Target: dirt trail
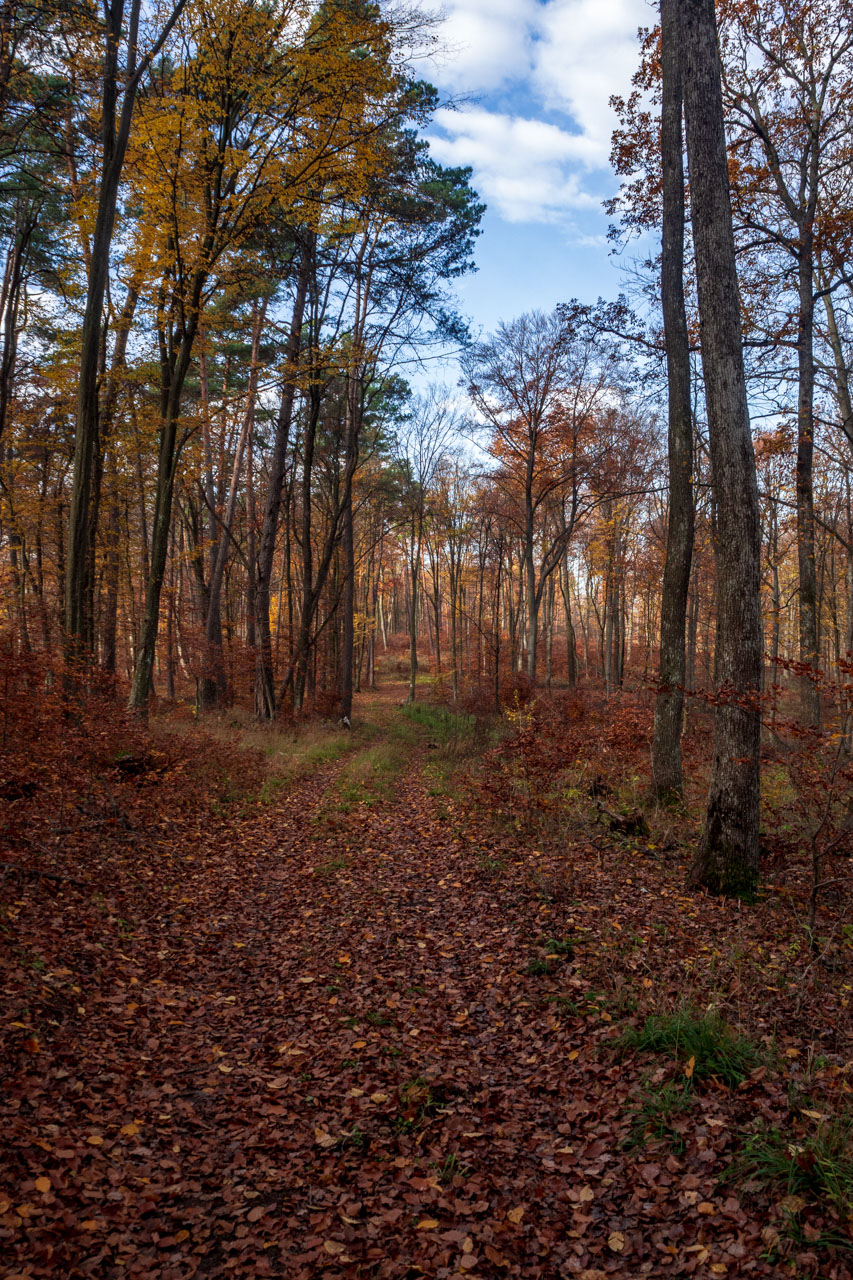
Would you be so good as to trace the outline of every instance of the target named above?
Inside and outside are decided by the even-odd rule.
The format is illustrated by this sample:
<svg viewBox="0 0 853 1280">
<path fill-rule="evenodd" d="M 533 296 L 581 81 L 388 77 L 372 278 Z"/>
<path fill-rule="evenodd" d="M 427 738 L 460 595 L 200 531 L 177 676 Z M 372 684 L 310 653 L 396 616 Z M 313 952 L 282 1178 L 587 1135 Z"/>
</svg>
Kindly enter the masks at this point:
<svg viewBox="0 0 853 1280">
<path fill-rule="evenodd" d="M 13 1186 L 0 1244 L 8 1250 L 1 1275 L 187 1280 L 191 1277 L 487 1277 L 791 1275 L 758 1256 L 763 1247 L 739 1200 L 716 1186 L 716 1158 L 731 1136 L 717 1095 L 702 1103 L 703 1139 L 686 1154 L 626 1150 L 628 1077 L 611 1048 L 613 1016 L 591 990 L 584 952 L 598 915 L 555 888 L 533 852 L 498 855 L 442 780 L 427 725 L 388 743 L 403 717 L 395 687 L 357 705 L 356 716 L 380 727 L 361 749 L 318 767 L 231 826 L 228 842 L 184 850 L 184 880 L 171 913 L 136 930 L 95 992 L 79 992 L 86 1013 L 58 1031 L 42 1093 L 30 1081 L 11 1082 L 20 1097 L 11 1134 Z"/>
</svg>

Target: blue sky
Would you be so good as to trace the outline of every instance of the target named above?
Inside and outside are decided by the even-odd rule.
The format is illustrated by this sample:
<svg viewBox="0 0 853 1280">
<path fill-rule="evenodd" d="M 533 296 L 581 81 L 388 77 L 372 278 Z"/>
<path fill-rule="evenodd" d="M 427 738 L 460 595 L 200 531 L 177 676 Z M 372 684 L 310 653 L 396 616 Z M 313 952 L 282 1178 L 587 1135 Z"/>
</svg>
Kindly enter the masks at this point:
<svg viewBox="0 0 853 1280">
<path fill-rule="evenodd" d="M 638 57 L 636 30 L 655 21 L 656 12 L 647 0 L 445 0 L 441 30 L 443 53 L 425 72 L 443 92 L 458 101 L 455 109 L 441 109 L 429 134 L 434 156 L 444 164 L 471 164 L 474 184 L 489 208 L 477 249 L 478 273 L 458 283 L 459 308 L 472 320 L 475 333 L 532 308 L 549 309 L 575 295 L 583 300 L 615 296 L 620 287 L 620 265 L 612 260 L 606 237 L 608 221 L 600 205 L 617 185 L 609 166 L 610 135 L 615 120 L 607 102 L 612 93 L 627 94 Z"/>
</svg>

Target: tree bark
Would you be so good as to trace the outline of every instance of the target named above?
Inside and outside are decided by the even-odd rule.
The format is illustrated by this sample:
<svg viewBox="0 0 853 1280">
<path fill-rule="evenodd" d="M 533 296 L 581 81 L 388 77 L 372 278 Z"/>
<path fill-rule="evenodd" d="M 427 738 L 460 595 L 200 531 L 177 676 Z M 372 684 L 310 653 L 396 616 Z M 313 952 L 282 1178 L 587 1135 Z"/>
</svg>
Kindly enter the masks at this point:
<svg viewBox="0 0 853 1280">
<path fill-rule="evenodd" d="M 681 0 L 682 67 L 691 201 L 712 476 L 716 509 L 717 618 L 715 686 L 718 700 L 715 715 L 712 771 L 704 827 L 689 881 L 713 891 L 733 895 L 754 890 L 759 872 L 759 769 L 762 636 L 760 612 L 760 528 L 757 484 L 746 392 L 714 0 Z"/>
<path fill-rule="evenodd" d="M 663 210 L 661 286 L 668 382 L 668 439 L 669 505 L 666 552 L 661 601 L 659 683 L 655 712 L 652 757 L 653 786 L 658 799 L 666 801 L 682 795 L 681 743 L 686 666 L 685 645 L 687 602 L 693 548 L 695 519 L 692 483 L 693 443 L 690 355 L 683 282 L 684 264 L 684 192 L 681 73 L 679 55 L 678 0 L 661 0 L 662 107 L 661 112 L 661 140 L 663 179 Z"/>
</svg>

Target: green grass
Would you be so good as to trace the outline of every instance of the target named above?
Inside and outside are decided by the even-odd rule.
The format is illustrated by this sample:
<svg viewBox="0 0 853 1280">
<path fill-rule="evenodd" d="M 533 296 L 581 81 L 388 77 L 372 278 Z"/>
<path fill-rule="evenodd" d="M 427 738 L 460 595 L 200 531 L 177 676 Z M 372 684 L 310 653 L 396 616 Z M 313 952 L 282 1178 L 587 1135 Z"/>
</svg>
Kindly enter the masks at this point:
<svg viewBox="0 0 853 1280">
<path fill-rule="evenodd" d="M 415 702 L 407 704 L 402 708 L 402 716 L 410 723 L 428 732 L 431 739 L 437 743 L 446 745 L 472 736 L 477 726 L 476 717 L 463 713 L 458 713 L 447 707 L 428 703 Z"/>
<path fill-rule="evenodd" d="M 337 872 L 346 868 L 348 864 L 347 856 L 340 855 L 330 859 L 314 867 L 314 874 L 320 877 L 327 878 L 333 876 Z"/>
<path fill-rule="evenodd" d="M 571 939 L 558 939 L 550 938 L 545 940 L 543 944 L 545 949 L 549 955 L 559 955 L 571 958 L 574 954 L 575 942 Z"/>
<path fill-rule="evenodd" d="M 455 1152 L 447 1155 L 440 1165 L 436 1162 L 433 1166 L 438 1170 L 437 1175 L 440 1182 L 444 1184 L 452 1184 L 455 1177 L 464 1179 L 471 1175 L 472 1169 L 460 1161 Z"/>
<path fill-rule="evenodd" d="M 847 1115 L 825 1123 L 821 1122 L 813 1132 L 793 1140 L 791 1136 L 775 1129 L 751 1135 L 724 1174 L 724 1181 L 750 1182 L 783 1190 L 787 1196 L 796 1196 L 831 1205 L 841 1218 L 853 1216 L 853 1116 Z"/>
<path fill-rule="evenodd" d="M 734 1031 L 718 1013 L 701 1014 L 686 1007 L 670 1014 L 648 1016 L 641 1028 L 630 1028 L 620 1037 L 619 1045 L 622 1050 L 662 1055 L 686 1064 L 693 1058 L 692 1078 L 698 1081 L 714 1078 L 729 1087 L 736 1087 L 762 1062 L 762 1055 L 752 1041 Z"/>
<path fill-rule="evenodd" d="M 643 1089 L 637 1096 L 636 1104 L 631 1113 L 632 1123 L 626 1146 L 632 1148 L 643 1144 L 651 1139 L 669 1142 L 675 1154 L 681 1154 L 685 1148 L 684 1137 L 677 1127 L 678 1120 L 690 1112 L 695 1098 L 691 1080 L 678 1081 L 670 1080 L 656 1088 Z"/>
</svg>

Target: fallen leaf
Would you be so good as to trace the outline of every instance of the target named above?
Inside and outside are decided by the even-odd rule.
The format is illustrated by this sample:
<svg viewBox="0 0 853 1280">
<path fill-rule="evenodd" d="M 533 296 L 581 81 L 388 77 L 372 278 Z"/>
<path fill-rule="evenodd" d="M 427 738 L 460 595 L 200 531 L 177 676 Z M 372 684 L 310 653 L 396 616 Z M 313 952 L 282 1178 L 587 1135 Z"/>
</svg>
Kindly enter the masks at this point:
<svg viewBox="0 0 853 1280">
<path fill-rule="evenodd" d="M 625 1238 L 623 1232 L 615 1231 L 608 1236 L 608 1245 L 611 1250 L 615 1252 L 620 1253 L 625 1249 Z"/>
<path fill-rule="evenodd" d="M 525 1210 L 524 1206 L 518 1206 L 507 1212 L 507 1219 L 514 1224 L 519 1224 L 524 1216 Z"/>
<path fill-rule="evenodd" d="M 42 1193 L 46 1193 L 50 1191 L 52 1186 L 50 1178 L 46 1176 L 41 1176 L 35 1180 L 35 1189 Z"/>
<path fill-rule="evenodd" d="M 422 1231 L 433 1230 L 439 1226 L 438 1220 L 431 1218 L 426 1218 L 418 1222 L 416 1229 Z"/>
</svg>

